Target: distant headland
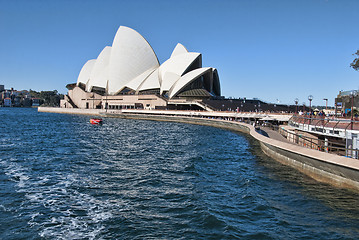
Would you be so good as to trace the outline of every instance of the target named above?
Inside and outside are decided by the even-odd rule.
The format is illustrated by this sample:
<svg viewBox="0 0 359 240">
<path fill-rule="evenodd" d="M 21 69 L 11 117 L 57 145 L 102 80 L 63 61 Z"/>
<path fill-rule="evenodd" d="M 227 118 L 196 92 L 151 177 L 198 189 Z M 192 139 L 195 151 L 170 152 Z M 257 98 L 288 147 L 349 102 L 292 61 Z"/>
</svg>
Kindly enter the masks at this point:
<svg viewBox="0 0 359 240">
<path fill-rule="evenodd" d="M 63 94 L 59 94 L 57 90 L 49 91 L 42 91 L 38 92 L 33 90 L 22 90 L 18 91 L 13 88 L 7 89 L 6 90 L 4 85 L 0 85 L 0 107 L 36 107 L 40 106 L 58 107 L 60 104 L 60 100 L 64 98 Z"/>
</svg>

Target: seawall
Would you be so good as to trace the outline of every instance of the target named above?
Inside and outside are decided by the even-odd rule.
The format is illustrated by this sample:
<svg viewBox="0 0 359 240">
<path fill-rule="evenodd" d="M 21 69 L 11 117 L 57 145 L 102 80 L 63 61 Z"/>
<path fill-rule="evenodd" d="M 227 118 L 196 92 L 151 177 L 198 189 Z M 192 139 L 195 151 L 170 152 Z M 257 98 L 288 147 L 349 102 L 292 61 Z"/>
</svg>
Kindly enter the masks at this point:
<svg viewBox="0 0 359 240">
<path fill-rule="evenodd" d="M 290 166 L 319 181 L 328 183 L 338 187 L 359 190 L 359 161 L 357 160 L 306 148 L 296 145 L 269 138 L 258 133 L 253 126 L 248 124 L 239 122 L 222 120 L 188 116 L 160 115 L 145 114 L 125 113 L 110 113 L 104 114 L 103 111 L 94 109 L 72 109 L 50 108 L 44 108 L 40 107 L 37 111 L 42 112 L 65 113 L 74 114 L 82 114 L 96 116 L 114 117 L 132 119 L 178 122 L 216 127 L 235 131 L 239 131 L 248 134 L 259 142 L 262 150 L 267 155 L 283 164 Z"/>
</svg>

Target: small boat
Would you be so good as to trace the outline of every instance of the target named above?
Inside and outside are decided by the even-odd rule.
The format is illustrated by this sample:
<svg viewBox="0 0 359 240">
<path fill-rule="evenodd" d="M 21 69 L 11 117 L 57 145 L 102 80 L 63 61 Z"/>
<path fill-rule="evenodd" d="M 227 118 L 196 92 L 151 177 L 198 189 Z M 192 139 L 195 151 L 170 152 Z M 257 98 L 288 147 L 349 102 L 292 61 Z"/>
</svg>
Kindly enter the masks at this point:
<svg viewBox="0 0 359 240">
<path fill-rule="evenodd" d="M 91 118 L 90 121 L 90 123 L 94 125 L 98 125 L 102 124 L 102 121 L 104 121 L 100 118 Z"/>
</svg>

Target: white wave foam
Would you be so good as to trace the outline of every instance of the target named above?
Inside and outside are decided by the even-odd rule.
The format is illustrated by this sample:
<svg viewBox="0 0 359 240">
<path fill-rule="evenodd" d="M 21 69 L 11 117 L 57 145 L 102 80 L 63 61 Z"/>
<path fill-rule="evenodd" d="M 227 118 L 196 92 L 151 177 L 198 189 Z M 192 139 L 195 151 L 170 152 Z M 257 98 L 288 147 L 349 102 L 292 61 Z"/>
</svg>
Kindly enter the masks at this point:
<svg viewBox="0 0 359 240">
<path fill-rule="evenodd" d="M 17 183 L 16 186 L 21 189 L 22 189 L 26 186 L 28 179 L 29 181 L 29 177 L 26 173 L 27 171 L 28 170 L 16 162 L 8 161 L 1 161 L 0 163 L 4 168 L 5 173 L 8 177 L 9 175 L 10 180 L 15 182 Z"/>
<path fill-rule="evenodd" d="M 60 172 L 39 176 L 31 170 L 23 166 L 14 158 L 9 160 L 0 160 L 0 164 L 11 181 L 15 181 L 15 192 L 25 192 L 24 198 L 19 208 L 19 214 L 27 213 L 29 227 L 36 227 L 39 231 L 39 236 L 45 238 L 68 239 L 100 239 L 100 234 L 105 229 L 104 222 L 113 217 L 113 212 L 120 212 L 120 207 L 116 201 L 103 200 L 78 190 L 77 186 L 85 187 L 94 185 L 91 180 L 85 177 L 74 174 L 61 175 Z M 0 208 L 5 209 L 4 205 L 0 205 Z"/>
<path fill-rule="evenodd" d="M 103 222 L 113 217 L 112 211 L 118 207 L 114 203 L 97 199 L 91 195 L 77 191 L 72 185 L 87 182 L 83 177 L 72 175 L 68 175 L 52 186 L 47 186 L 47 190 L 43 191 L 43 197 L 37 197 L 41 195 L 32 195 L 32 199 L 38 201 L 37 205 L 41 205 L 50 211 L 48 219 L 42 219 L 41 226 L 40 236 L 46 238 L 50 238 L 54 237 L 58 239 L 81 239 L 85 238 L 92 239 L 99 239 L 99 235 L 105 227 L 104 228 Z"/>
<path fill-rule="evenodd" d="M 4 207 L 1 203 L 0 205 L 0 209 L 1 209 L 6 212 L 8 211 L 5 207 L 5 205 Z"/>
</svg>

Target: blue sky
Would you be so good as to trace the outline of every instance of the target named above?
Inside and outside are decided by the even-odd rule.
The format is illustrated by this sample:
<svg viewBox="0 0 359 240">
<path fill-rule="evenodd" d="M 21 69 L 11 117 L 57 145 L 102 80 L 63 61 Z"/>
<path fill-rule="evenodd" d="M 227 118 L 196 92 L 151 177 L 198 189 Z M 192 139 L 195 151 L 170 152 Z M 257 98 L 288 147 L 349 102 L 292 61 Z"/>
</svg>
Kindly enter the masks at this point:
<svg viewBox="0 0 359 240">
<path fill-rule="evenodd" d="M 299 98 L 299 102 L 308 104 L 307 96 L 314 95 L 313 105 L 324 105 L 323 98 L 328 98 L 330 106 L 334 104 L 334 99 L 340 90 L 359 89 L 359 73 L 348 67 L 354 58 L 353 54 L 359 49 L 358 13 L 359 9 L 359 1 L 355 0 L 216 0 L 147 1 L 143 0 L 113 1 L 107 0 L 95 1 L 73 0 L 0 0 L 0 84 L 5 84 L 5 88 L 44 90 L 56 90 L 66 94 L 65 84 L 75 82 L 82 67 L 87 60 L 96 58 L 105 46 L 111 45 L 118 27 L 122 25 L 133 28 L 146 38 L 156 53 L 161 64 L 168 59 L 175 45 L 180 41 L 189 51 L 200 52 L 203 56 L 203 66 L 216 67 L 220 76 L 222 95 L 229 97 L 236 97 L 258 98 L 265 101 L 294 104 L 294 98 Z"/>
</svg>

